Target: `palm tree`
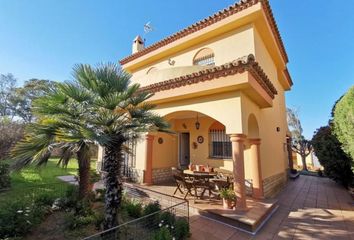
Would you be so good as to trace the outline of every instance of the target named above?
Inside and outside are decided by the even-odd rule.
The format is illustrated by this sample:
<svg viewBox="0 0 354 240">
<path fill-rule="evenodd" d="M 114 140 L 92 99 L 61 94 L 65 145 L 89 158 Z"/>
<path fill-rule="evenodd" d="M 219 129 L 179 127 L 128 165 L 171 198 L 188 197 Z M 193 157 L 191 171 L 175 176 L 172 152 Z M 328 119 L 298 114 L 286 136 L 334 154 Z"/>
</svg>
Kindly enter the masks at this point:
<svg viewBox="0 0 354 240">
<path fill-rule="evenodd" d="M 47 152 L 52 143 L 68 143 L 81 145 L 79 143 L 95 142 L 104 147 L 104 165 L 106 194 L 105 195 L 105 214 L 104 229 L 110 229 L 118 224 L 117 215 L 121 201 L 123 188 L 121 176 L 121 165 L 123 161 L 123 152 L 127 149 L 126 142 L 139 138 L 141 134 L 151 131 L 162 131 L 169 132 L 169 124 L 152 111 L 155 106 L 145 101 L 153 95 L 139 90 L 140 84 L 131 84 L 129 75 L 115 64 L 109 63 L 95 68 L 88 65 L 79 64 L 75 66 L 73 71 L 74 81 L 58 84 L 57 91 L 37 100 L 35 104 L 35 112 L 44 119 L 54 124 L 54 130 L 46 138 L 45 144 L 39 140 L 35 145 L 44 145 L 34 158 L 47 157 Z M 26 145 L 22 149 L 22 155 L 26 149 Z M 31 156 L 28 152 L 25 156 Z"/>
<path fill-rule="evenodd" d="M 33 109 L 38 119 L 38 123 L 29 124 L 25 132 L 25 138 L 17 144 L 12 151 L 11 155 L 14 162 L 13 168 L 18 170 L 31 163 L 36 163 L 38 166 L 45 165 L 48 161 L 52 151 L 59 148 L 62 150 L 58 165 L 66 166 L 73 155 L 78 159 L 79 185 L 79 199 L 86 198 L 89 191 L 89 180 L 90 162 L 91 158 L 89 150 L 92 143 L 92 137 L 86 135 L 85 124 L 81 118 L 83 109 L 78 106 L 77 102 L 67 97 L 65 84 L 58 84 L 58 88 L 48 93 L 48 95 L 35 100 Z"/>
<path fill-rule="evenodd" d="M 103 169 L 105 173 L 105 185 L 106 189 L 105 202 L 105 217 L 104 228 L 108 229 L 117 225 L 117 215 L 122 196 L 123 189 L 121 175 L 121 167 L 123 160 L 123 152 L 126 148 L 125 144 L 129 141 L 140 137 L 141 134 L 151 131 L 164 131 L 168 132 L 169 126 L 167 122 L 152 111 L 155 106 L 145 101 L 153 95 L 139 90 L 140 84 L 131 84 L 130 79 L 130 75 L 122 70 L 115 64 L 98 65 L 95 69 L 89 65 L 84 65 L 80 64 L 75 66 L 74 71 L 75 83 L 67 83 L 67 89 L 72 89 L 72 95 L 69 97 L 80 99 L 75 97 L 76 93 L 84 94 L 88 97 L 84 101 L 87 107 L 86 120 L 92 131 L 91 135 L 95 137 L 95 141 L 105 148 L 103 163 Z"/>
</svg>

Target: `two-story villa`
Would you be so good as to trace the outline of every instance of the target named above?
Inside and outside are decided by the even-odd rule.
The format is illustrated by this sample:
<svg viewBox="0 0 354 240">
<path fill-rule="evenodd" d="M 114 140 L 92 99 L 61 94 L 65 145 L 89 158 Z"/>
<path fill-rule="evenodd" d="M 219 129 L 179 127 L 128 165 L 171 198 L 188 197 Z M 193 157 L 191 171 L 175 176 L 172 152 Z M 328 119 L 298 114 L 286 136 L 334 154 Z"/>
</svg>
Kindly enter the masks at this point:
<svg viewBox="0 0 354 240">
<path fill-rule="evenodd" d="M 291 89 L 292 81 L 287 69 L 288 58 L 268 1 L 264 0 L 242 0 L 242 1 L 216 13 L 146 48 L 143 39 L 136 37 L 133 42 L 132 55 L 120 60 L 123 69 L 132 74 L 132 81 L 141 85 L 142 89 L 154 93 L 150 101 L 157 106 L 155 112 L 169 121 L 175 134 L 168 134 L 152 132 L 146 134 L 145 138 L 136 144 L 135 157 L 130 163 L 137 181 L 148 184 L 155 184 L 171 178 L 171 167 L 186 167 L 191 163 L 231 170 L 235 178 L 234 188 L 238 197 L 237 206 L 241 209 L 246 206 L 246 181 L 251 182 L 253 197 L 258 198 L 270 197 L 277 193 L 287 181 L 288 155 L 286 142 L 287 132 L 285 92 Z"/>
</svg>

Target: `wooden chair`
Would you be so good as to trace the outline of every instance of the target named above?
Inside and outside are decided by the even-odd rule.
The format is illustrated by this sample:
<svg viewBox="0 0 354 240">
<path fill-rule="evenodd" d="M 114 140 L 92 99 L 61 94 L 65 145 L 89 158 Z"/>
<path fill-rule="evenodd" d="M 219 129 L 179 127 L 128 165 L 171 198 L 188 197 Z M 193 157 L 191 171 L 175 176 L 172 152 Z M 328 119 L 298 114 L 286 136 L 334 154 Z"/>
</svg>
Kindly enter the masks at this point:
<svg viewBox="0 0 354 240">
<path fill-rule="evenodd" d="M 205 192 L 208 191 L 209 200 L 211 199 L 211 195 L 214 187 L 214 184 L 210 181 L 210 177 L 207 175 L 205 176 L 204 177 L 203 174 L 195 176 L 192 182 L 193 186 L 194 193 L 195 195 L 195 199 L 203 197 Z M 198 196 L 198 189 L 202 190 L 200 196 Z"/>
<path fill-rule="evenodd" d="M 184 176 L 182 172 L 182 174 L 178 173 L 173 173 L 173 177 L 176 184 L 176 188 L 173 194 L 174 196 L 178 191 L 182 194 L 184 194 L 184 192 L 182 191 L 185 190 L 185 192 L 184 199 L 186 199 L 186 198 L 189 193 L 192 197 L 193 196 L 192 192 L 193 188 L 193 183 L 189 180 L 187 180 Z M 181 189 L 183 188 L 183 190 Z"/>
</svg>

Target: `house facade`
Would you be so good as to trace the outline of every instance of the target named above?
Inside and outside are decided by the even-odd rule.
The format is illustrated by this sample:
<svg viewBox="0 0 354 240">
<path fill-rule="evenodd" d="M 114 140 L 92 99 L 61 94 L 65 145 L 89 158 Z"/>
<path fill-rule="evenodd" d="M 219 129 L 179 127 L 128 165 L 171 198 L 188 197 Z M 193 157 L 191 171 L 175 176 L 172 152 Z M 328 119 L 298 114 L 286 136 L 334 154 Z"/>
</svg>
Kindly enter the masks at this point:
<svg viewBox="0 0 354 240">
<path fill-rule="evenodd" d="M 189 164 L 202 165 L 232 171 L 235 178 L 234 186 L 238 199 L 237 204 L 239 208 L 245 207 L 247 182 L 251 184 L 253 198 L 273 197 L 287 182 L 288 156 L 286 135 L 288 131 L 286 117 L 285 92 L 291 89 L 292 83 L 287 67 L 288 58 L 269 4 L 268 0 L 246 0 L 235 4 L 208 17 L 146 48 L 143 39 L 136 37 L 133 42 L 132 55 L 120 60 L 123 69 L 132 74 L 132 82 L 141 84 L 141 89 L 155 94 L 149 101 L 156 104 L 155 112 L 165 118 L 171 125 L 172 134 L 152 132 L 146 133 L 145 137 L 136 143 L 134 160 L 130 167 L 136 181 L 147 184 L 155 184 L 171 179 L 171 167 L 187 168 Z"/>
</svg>

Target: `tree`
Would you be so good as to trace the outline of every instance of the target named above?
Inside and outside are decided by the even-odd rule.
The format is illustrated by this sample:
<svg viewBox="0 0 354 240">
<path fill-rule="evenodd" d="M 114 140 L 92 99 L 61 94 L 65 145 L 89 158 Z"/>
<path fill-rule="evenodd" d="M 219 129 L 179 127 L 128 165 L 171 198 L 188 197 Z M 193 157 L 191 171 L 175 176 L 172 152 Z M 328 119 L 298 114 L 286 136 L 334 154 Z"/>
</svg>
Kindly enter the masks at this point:
<svg viewBox="0 0 354 240">
<path fill-rule="evenodd" d="M 342 144 L 338 140 L 334 133 L 333 135 L 331 120 L 328 126 L 321 127 L 317 129 L 312 139 L 313 148 L 321 164 L 324 168 L 325 174 L 332 179 L 340 183 L 346 187 L 352 182 L 353 177 L 353 173 L 351 169 L 351 164 L 352 160 L 350 158 L 342 149 Z"/>
<path fill-rule="evenodd" d="M 292 150 L 297 153 L 301 156 L 303 166 L 303 170 L 308 171 L 306 161 L 306 157 L 310 154 L 312 150 L 312 146 L 310 141 L 305 139 L 303 135 L 303 130 L 297 112 L 291 109 L 287 108 L 287 117 L 288 125 L 290 129 L 292 135 L 292 139 L 291 146 Z"/>
<path fill-rule="evenodd" d="M 81 64 L 74 67 L 74 82 L 58 83 L 58 89 L 52 93 L 42 97 L 35 102 L 35 112 L 40 115 L 43 120 L 56 122 L 56 130 L 48 136 L 55 137 L 55 141 L 51 139 L 44 141 L 39 139 L 35 145 L 42 145 L 43 151 L 38 152 L 34 157 L 40 159 L 48 150 L 52 142 L 63 142 L 61 143 L 76 142 L 80 139 L 85 142 L 94 141 L 105 148 L 104 165 L 106 194 L 105 195 L 105 215 L 104 228 L 108 229 L 118 225 L 117 214 L 121 201 L 123 188 L 121 175 L 121 167 L 123 160 L 123 153 L 127 148 L 125 144 L 129 141 L 139 138 L 142 133 L 153 131 L 168 131 L 169 125 L 159 116 L 153 112 L 154 105 L 145 102 L 153 95 L 139 90 L 139 84 L 130 84 L 130 75 L 126 73 L 115 64 L 100 65 L 96 68 Z M 28 153 L 22 158 L 30 160 L 34 153 Z M 21 151 L 25 153 L 26 145 Z"/>
<path fill-rule="evenodd" d="M 0 74 L 0 117 L 8 117 L 12 120 L 12 115 L 9 101 L 13 90 L 14 89 L 16 84 L 16 80 L 12 74 L 10 73 L 9 73 L 5 75 L 4 74 Z"/>
<path fill-rule="evenodd" d="M 14 115 L 21 119 L 25 123 L 31 123 L 33 120 L 33 114 L 31 110 L 32 104 L 34 100 L 47 94 L 51 91 L 55 89 L 57 83 L 49 80 L 30 79 L 24 83 L 24 86 L 13 89 L 12 93 L 9 98 L 9 107 L 12 111 Z"/>
<path fill-rule="evenodd" d="M 13 121 L 8 117 L 7 117 L 0 118 L 0 160 L 5 159 L 8 157 L 10 150 L 23 136 L 23 131 L 24 127 L 23 124 L 17 121 Z"/>
<path fill-rule="evenodd" d="M 38 119 L 37 123 L 28 124 L 26 131 L 25 138 L 16 145 L 12 152 L 12 159 L 14 160 L 13 169 L 20 169 L 29 164 L 36 163 L 38 166 L 45 165 L 54 149 L 59 148 L 63 150 L 58 164 L 66 166 L 73 155 L 77 157 L 79 168 L 79 199 L 85 198 L 89 191 L 88 187 L 89 185 L 90 155 L 89 146 L 92 144 L 91 137 L 86 135 L 87 131 L 85 129 L 87 125 L 82 118 L 83 115 L 86 110 L 83 106 L 78 106 L 75 101 L 67 97 L 65 93 L 66 89 L 64 84 L 58 84 L 58 88 L 54 88 L 47 92 L 48 93 L 34 101 L 33 108 L 35 115 Z"/>
<path fill-rule="evenodd" d="M 334 116 L 333 120 L 334 126 L 334 132 L 338 138 L 338 139 L 342 144 L 343 150 L 354 160 L 354 86 L 349 89 L 349 91 L 335 104 L 334 111 Z"/>
<path fill-rule="evenodd" d="M 151 131 L 168 131 L 169 125 L 159 116 L 152 111 L 155 106 L 146 102 L 153 94 L 145 92 L 139 90 L 140 84 L 130 84 L 130 75 L 126 73 L 115 64 L 98 65 L 95 69 L 89 65 L 80 65 L 75 66 L 74 71 L 75 83 L 67 83 L 68 94 L 69 96 L 88 108 L 86 117 L 87 121 L 91 127 L 92 132 L 91 136 L 97 136 L 96 140 L 105 150 L 103 162 L 104 162 L 103 170 L 105 171 L 105 185 L 106 189 L 105 200 L 105 215 L 104 228 L 108 229 L 117 225 L 117 214 L 121 201 L 123 189 L 121 175 L 121 167 L 123 160 L 123 153 L 128 141 L 138 138 L 143 133 Z M 85 97 L 79 96 L 85 93 Z"/>
</svg>

